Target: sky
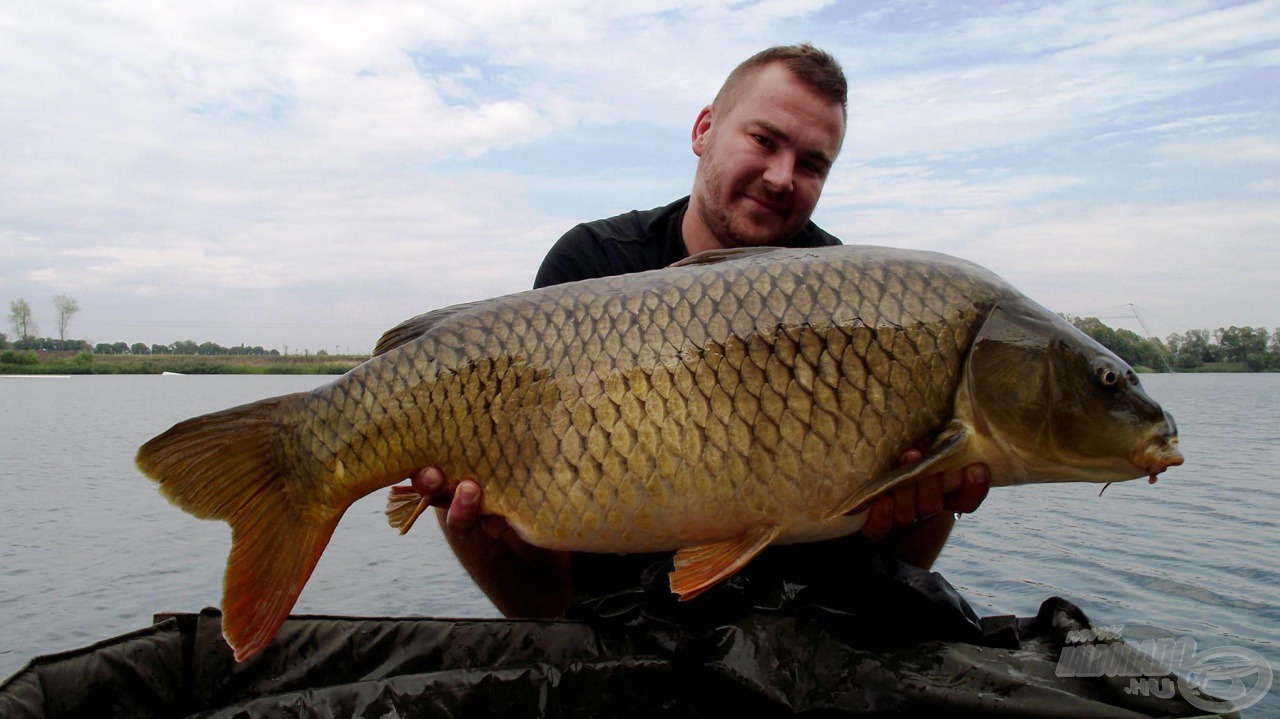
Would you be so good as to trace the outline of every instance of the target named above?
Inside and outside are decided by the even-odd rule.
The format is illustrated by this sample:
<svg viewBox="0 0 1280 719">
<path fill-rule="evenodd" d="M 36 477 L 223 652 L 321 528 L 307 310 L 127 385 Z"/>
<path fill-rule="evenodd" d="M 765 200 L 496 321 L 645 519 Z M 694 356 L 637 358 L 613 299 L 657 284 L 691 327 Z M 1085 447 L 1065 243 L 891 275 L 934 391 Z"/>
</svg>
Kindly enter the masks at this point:
<svg viewBox="0 0 1280 719">
<path fill-rule="evenodd" d="M 301 351 L 367 353 L 385 328 L 432 308 L 528 289 L 549 245 L 576 223 L 668 203 L 689 192 L 696 163 L 689 141 L 694 119 L 735 64 L 767 46 L 809 41 L 837 56 L 850 80 L 848 135 L 813 219 L 845 242 L 943 251 L 983 264 L 1053 311 L 1085 316 L 1160 337 L 1194 328 L 1280 325 L 1280 0 L 1205 2 L 1196 0 L 827 2 L 816 0 L 618 2 L 577 0 L 435 2 L 50 0 L 0 6 L 0 300 L 27 299 L 43 336 L 56 336 L 52 297 L 65 293 L 80 303 L 68 335 L 96 342 L 167 343 L 183 339 Z"/>
</svg>

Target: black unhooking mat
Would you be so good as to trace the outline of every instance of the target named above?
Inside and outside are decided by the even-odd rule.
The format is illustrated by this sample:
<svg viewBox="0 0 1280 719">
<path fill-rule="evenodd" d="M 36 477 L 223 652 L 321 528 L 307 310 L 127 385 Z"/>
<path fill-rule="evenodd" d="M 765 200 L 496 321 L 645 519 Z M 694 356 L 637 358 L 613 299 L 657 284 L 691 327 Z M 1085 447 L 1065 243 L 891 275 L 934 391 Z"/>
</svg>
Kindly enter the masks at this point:
<svg viewBox="0 0 1280 719">
<path fill-rule="evenodd" d="M 161 615 L 151 627 L 82 649 L 35 659 L 0 687 L 0 718 L 105 717 L 559 717 L 888 716 L 1124 718 L 1209 716 L 1175 694 L 1169 699 L 1127 693 L 1128 677 L 1057 677 L 1054 670 L 1068 631 L 1090 627 L 1082 611 L 1063 599 L 1049 598 L 1034 618 L 979 617 L 942 577 L 895 562 L 876 560 L 872 572 L 841 579 L 837 567 L 819 587 L 760 572 L 741 574 L 693 602 L 674 603 L 665 587 L 665 566 L 657 564 L 635 590 L 581 600 L 569 620 L 553 621 L 295 616 L 289 619 L 266 651 L 237 665 L 220 635 L 219 613 Z"/>
</svg>

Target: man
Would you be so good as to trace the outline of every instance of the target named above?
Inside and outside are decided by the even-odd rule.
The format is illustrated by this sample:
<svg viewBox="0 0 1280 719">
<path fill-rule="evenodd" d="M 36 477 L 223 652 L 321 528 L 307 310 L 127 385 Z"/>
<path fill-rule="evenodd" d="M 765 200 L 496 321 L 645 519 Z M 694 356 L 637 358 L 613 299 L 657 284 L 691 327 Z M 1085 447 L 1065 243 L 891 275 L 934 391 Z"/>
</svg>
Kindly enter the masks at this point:
<svg viewBox="0 0 1280 719">
<path fill-rule="evenodd" d="M 810 221 L 830 169 L 841 148 L 846 128 L 847 84 L 839 65 L 829 55 L 808 45 L 771 48 L 748 59 L 730 74 L 712 104 L 702 108 L 692 129 L 692 150 L 699 158 L 691 196 L 664 207 L 576 226 L 552 247 L 538 273 L 534 288 L 565 282 L 661 268 L 692 254 L 713 249 L 772 245 L 806 247 L 840 244 Z M 441 495 L 444 479 L 437 468 L 425 468 L 410 478 L 418 491 L 449 510 L 437 510 L 444 532 L 460 561 L 494 603 L 507 616 L 562 616 L 577 596 L 605 593 L 638 579 L 639 568 L 653 557 L 625 558 L 548 551 L 525 544 L 498 519 L 488 518 L 477 532 L 480 489 L 475 481 L 463 480 L 451 497 Z M 926 570 L 938 555 L 955 521 L 952 512 L 973 512 L 987 495 L 986 467 L 972 464 L 954 477 L 934 476 L 878 499 L 857 542 L 881 541 L 885 552 Z M 810 555 L 842 551 L 849 538 L 811 545 Z M 911 450 L 900 460 L 906 464 L 920 459 L 920 450 Z M 946 483 L 960 488 L 944 494 Z"/>
</svg>

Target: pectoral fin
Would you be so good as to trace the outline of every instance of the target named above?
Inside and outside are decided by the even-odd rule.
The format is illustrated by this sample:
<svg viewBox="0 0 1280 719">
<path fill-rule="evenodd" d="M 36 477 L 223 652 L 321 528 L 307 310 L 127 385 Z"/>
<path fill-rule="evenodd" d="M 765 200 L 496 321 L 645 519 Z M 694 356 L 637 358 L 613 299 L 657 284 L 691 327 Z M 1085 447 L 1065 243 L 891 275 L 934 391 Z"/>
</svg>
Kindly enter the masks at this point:
<svg viewBox="0 0 1280 719">
<path fill-rule="evenodd" d="M 866 510 L 878 496 L 895 488 L 937 473 L 957 469 L 982 459 L 976 453 L 976 444 L 972 427 L 958 420 L 952 420 L 939 435 L 924 457 L 917 463 L 897 468 L 878 476 L 859 488 L 825 518 L 829 519 Z"/>
<path fill-rule="evenodd" d="M 675 559 L 675 568 L 669 577 L 671 590 L 683 601 L 695 597 L 736 572 L 779 536 L 782 528 L 772 525 L 762 525 L 750 529 L 738 537 L 707 544 L 688 547 L 677 552 Z"/>
</svg>

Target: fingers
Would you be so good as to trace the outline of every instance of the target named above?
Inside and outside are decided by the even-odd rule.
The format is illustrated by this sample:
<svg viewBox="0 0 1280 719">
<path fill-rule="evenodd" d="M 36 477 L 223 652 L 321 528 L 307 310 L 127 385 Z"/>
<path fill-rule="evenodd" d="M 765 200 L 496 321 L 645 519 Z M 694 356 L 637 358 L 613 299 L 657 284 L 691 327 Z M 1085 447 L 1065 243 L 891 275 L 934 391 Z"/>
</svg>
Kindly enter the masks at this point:
<svg viewBox="0 0 1280 719">
<path fill-rule="evenodd" d="M 909 525 L 940 513 L 944 507 L 944 475 L 938 474 L 921 480 L 911 485 L 898 488 L 891 493 L 893 500 L 893 523 L 898 526 Z"/>
<path fill-rule="evenodd" d="M 898 488 L 876 499 L 870 508 L 862 533 L 873 541 L 880 541 L 896 527 L 911 525 L 944 512 L 969 513 L 976 511 L 986 497 L 990 486 L 986 466 L 972 463 L 958 472 L 939 473 L 924 478 L 908 486 Z M 919 459 L 919 451 L 912 449 L 902 455 L 901 462 L 908 464 Z M 953 491 L 947 491 L 947 487 L 954 487 Z"/>
<path fill-rule="evenodd" d="M 944 508 L 944 478 L 939 476 L 927 478 L 916 485 L 916 507 L 919 518 L 929 517 L 942 512 Z"/>
<path fill-rule="evenodd" d="M 919 461 L 923 458 L 923 452 L 917 448 L 911 448 L 906 451 L 899 457 L 897 465 L 900 467 L 909 465 Z"/>
<path fill-rule="evenodd" d="M 481 488 L 474 480 L 466 479 L 459 483 L 453 493 L 452 500 L 449 504 L 445 523 L 452 532 L 465 532 L 475 528 L 479 521 L 479 511 Z"/>
<path fill-rule="evenodd" d="M 431 505 L 446 509 L 445 525 L 451 533 L 462 535 L 478 528 L 491 537 L 497 539 L 503 537 L 510 527 L 502 516 L 480 515 L 482 489 L 474 478 L 464 479 L 451 492 L 446 486 L 443 473 L 438 467 L 427 467 L 416 471 L 409 477 L 413 490 Z M 420 505 L 413 516 L 414 520 L 426 505 Z"/>
<path fill-rule="evenodd" d="M 411 474 L 409 478 L 414 489 L 420 495 L 428 500 L 431 505 L 442 507 L 448 507 L 453 495 L 444 490 L 444 475 L 438 467 L 426 467 Z"/>
<path fill-rule="evenodd" d="M 502 538 L 509 528 L 505 518 L 498 515 L 479 515 L 481 488 L 475 480 L 469 479 L 462 482 L 455 491 L 446 516 L 446 526 L 456 534 L 466 533 L 478 528 L 494 539 Z"/>
<path fill-rule="evenodd" d="M 493 515 L 480 517 L 480 528 L 489 536 L 495 539 L 500 539 L 507 533 L 509 526 L 504 517 Z"/>
<path fill-rule="evenodd" d="M 861 530 L 864 535 L 873 542 L 878 542 L 884 539 L 894 527 L 895 503 L 893 493 L 880 496 L 876 499 L 868 511 L 867 519 Z"/>
<path fill-rule="evenodd" d="M 985 499 L 988 493 L 990 485 L 987 469 L 983 464 L 974 464 L 966 466 L 963 470 L 960 487 L 955 491 L 945 495 L 945 508 L 949 511 L 960 513 L 970 513 L 976 511 Z"/>
<path fill-rule="evenodd" d="M 899 525 L 913 524 L 918 518 L 917 495 L 915 484 L 898 488 L 893 492 L 895 513 L 894 518 L 895 523 Z"/>
</svg>

